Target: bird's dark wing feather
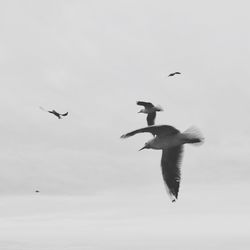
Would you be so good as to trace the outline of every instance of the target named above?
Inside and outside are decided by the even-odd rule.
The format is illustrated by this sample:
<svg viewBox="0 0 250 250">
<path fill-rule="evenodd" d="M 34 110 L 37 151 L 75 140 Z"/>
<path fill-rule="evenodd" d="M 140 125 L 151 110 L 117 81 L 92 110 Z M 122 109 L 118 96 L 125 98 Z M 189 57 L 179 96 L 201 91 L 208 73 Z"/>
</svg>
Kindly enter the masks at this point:
<svg viewBox="0 0 250 250">
<path fill-rule="evenodd" d="M 170 76 L 168 77 L 173 76 L 176 74 L 182 74 L 179 72 L 175 72 L 168 75 Z"/>
<path fill-rule="evenodd" d="M 68 112 L 67 112 L 63 114 L 59 114 L 62 116 L 67 116 L 68 114 Z"/>
<path fill-rule="evenodd" d="M 50 113 L 54 115 L 59 119 L 61 119 L 60 114 L 54 110 L 50 111 L 47 111 Z"/>
<path fill-rule="evenodd" d="M 153 104 L 149 102 L 137 101 L 136 104 L 142 106 L 144 106 L 146 108 L 151 108 L 155 106 Z"/>
<path fill-rule="evenodd" d="M 49 109 L 48 112 L 57 116 L 60 116 L 60 114 L 54 110 L 50 111 Z"/>
<path fill-rule="evenodd" d="M 153 113 L 149 113 L 147 116 L 147 120 L 148 126 L 150 126 L 154 125 L 155 122 L 156 112 L 151 112 Z"/>
<path fill-rule="evenodd" d="M 136 134 L 141 133 L 148 132 L 159 137 L 163 137 L 164 136 L 178 134 L 179 132 L 180 131 L 171 126 L 167 125 L 153 125 L 155 126 L 150 126 L 136 130 L 133 131 L 128 133 L 121 136 L 121 138 L 127 138 Z"/>
<path fill-rule="evenodd" d="M 180 167 L 182 157 L 183 149 L 183 145 L 175 147 L 165 150 L 163 150 L 162 153 L 161 166 L 163 178 L 166 185 L 168 189 L 170 194 L 174 196 L 177 200 L 178 196 L 179 188 L 181 176 Z"/>
</svg>

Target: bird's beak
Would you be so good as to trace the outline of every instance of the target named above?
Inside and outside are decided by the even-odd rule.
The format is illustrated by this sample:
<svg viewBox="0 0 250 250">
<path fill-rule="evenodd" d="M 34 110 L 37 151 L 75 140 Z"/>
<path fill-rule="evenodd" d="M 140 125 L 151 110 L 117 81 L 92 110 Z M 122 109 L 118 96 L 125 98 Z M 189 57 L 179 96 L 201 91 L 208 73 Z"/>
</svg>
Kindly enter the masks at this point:
<svg viewBox="0 0 250 250">
<path fill-rule="evenodd" d="M 138 111 L 138 113 L 143 113 L 140 111 Z"/>
<path fill-rule="evenodd" d="M 146 148 L 146 146 L 145 146 L 140 149 L 138 150 L 140 151 Z"/>
</svg>

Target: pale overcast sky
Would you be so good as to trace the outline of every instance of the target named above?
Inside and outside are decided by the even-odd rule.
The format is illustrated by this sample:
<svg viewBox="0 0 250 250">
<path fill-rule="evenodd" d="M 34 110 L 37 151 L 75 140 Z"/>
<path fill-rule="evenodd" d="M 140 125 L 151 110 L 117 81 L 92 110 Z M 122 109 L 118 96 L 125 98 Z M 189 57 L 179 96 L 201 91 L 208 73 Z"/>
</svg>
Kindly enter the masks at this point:
<svg viewBox="0 0 250 250">
<path fill-rule="evenodd" d="M 249 143 L 250 139 L 250 59 L 249 3 L 245 1 L 199 1 L 95 0 L 88 1 L 68 0 L 19 1 L 14 0 L 0 2 L 0 110 L 1 114 L 0 169 L 0 186 L 1 202 L 0 213 L 1 249 L 87 249 L 242 249 L 249 249 L 250 173 Z M 182 131 L 195 124 L 205 136 L 205 142 L 201 147 L 185 146 L 182 168 L 182 179 L 178 201 L 173 205 L 165 191 L 160 168 L 161 152 L 152 150 L 138 151 L 151 136 L 146 134 L 136 136 L 126 140 L 120 140 L 121 135 L 134 129 L 146 126 L 146 116 L 137 112 L 141 108 L 135 104 L 138 100 L 149 101 L 162 106 L 164 111 L 157 114 L 156 123 L 172 125 Z M 60 112 L 69 112 L 68 116 L 61 120 L 41 110 L 40 106 Z M 169 79 L 168 73 L 180 70 L 181 74 Z M 42 192 L 38 196 L 33 192 L 37 189 Z"/>
<path fill-rule="evenodd" d="M 28 193 L 39 187 L 47 193 L 88 193 L 106 190 L 113 192 L 120 188 L 131 189 L 152 185 L 157 185 L 157 192 L 165 192 L 160 171 L 160 152 L 150 150 L 138 153 L 139 148 L 149 139 L 151 135 L 142 135 L 126 140 L 119 140 L 121 134 L 146 125 L 145 115 L 136 113 L 141 108 L 135 105 L 137 100 L 150 101 L 163 107 L 165 111 L 158 114 L 155 123 L 173 125 L 182 131 L 192 125 L 198 126 L 207 140 L 201 147 L 186 146 L 182 165 L 183 179 L 181 184 L 180 197 L 189 185 L 195 185 L 198 191 L 200 184 L 217 185 L 248 183 L 250 179 L 249 160 L 249 145 L 250 125 L 249 106 L 250 86 L 249 59 L 250 53 L 249 10 L 247 2 L 213 1 L 110 1 L 7 1 L 1 3 L 0 16 L 1 42 L 0 73 L 1 87 L 0 98 L 1 124 L 0 193 Z M 69 111 L 69 116 L 61 120 L 40 110 L 39 106 L 64 112 Z M 172 78 L 166 77 L 172 71 L 179 71 L 183 73 Z"/>
</svg>

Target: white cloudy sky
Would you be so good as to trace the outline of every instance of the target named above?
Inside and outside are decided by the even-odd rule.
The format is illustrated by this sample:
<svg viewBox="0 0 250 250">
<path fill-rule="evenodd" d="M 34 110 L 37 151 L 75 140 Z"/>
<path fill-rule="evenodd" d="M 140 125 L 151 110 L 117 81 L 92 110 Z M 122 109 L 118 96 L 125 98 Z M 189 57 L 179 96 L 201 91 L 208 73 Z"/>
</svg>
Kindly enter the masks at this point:
<svg viewBox="0 0 250 250">
<path fill-rule="evenodd" d="M 249 4 L 245 1 L 117 1 L 113 0 L 73 1 L 13 1 L 1 2 L 0 7 L 0 80 L 1 84 L 0 99 L 1 122 L 0 163 L 0 194 L 31 194 L 36 188 L 47 194 L 76 194 L 101 195 L 103 191 L 115 196 L 126 189 L 126 195 L 140 195 L 144 190 L 163 195 L 159 198 L 167 200 L 160 172 L 160 151 L 137 151 L 151 135 L 142 135 L 122 141 L 119 135 L 146 125 L 145 116 L 137 113 L 139 108 L 134 104 L 138 100 L 151 101 L 162 106 L 165 110 L 157 116 L 157 123 L 173 125 L 182 131 L 194 124 L 200 128 L 207 141 L 202 147 L 186 147 L 182 166 L 183 174 L 179 202 L 183 199 L 183 206 L 188 206 L 188 201 L 203 203 L 212 209 L 214 200 L 219 201 L 220 209 L 234 206 L 237 199 L 237 213 L 250 207 L 248 195 L 250 176 L 249 142 L 250 128 L 249 103 L 250 93 L 250 59 Z M 61 121 L 40 110 L 39 106 L 64 112 L 68 111 L 70 115 Z M 181 71 L 182 75 L 171 78 L 166 77 L 171 71 Z"/>
</svg>

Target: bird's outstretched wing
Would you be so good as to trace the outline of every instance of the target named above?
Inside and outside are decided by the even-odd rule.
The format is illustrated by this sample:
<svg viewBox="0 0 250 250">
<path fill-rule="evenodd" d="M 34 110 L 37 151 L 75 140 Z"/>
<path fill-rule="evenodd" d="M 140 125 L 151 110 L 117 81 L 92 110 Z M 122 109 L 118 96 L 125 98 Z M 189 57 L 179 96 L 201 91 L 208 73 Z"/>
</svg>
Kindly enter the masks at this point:
<svg viewBox="0 0 250 250">
<path fill-rule="evenodd" d="M 144 106 L 146 108 L 151 108 L 155 106 L 153 104 L 149 102 L 137 101 L 136 104 L 142 106 Z"/>
<path fill-rule="evenodd" d="M 54 115 L 59 119 L 61 119 L 61 115 L 59 113 L 54 110 L 50 111 L 47 111 L 50 113 Z"/>
<path fill-rule="evenodd" d="M 127 138 L 136 134 L 141 133 L 147 132 L 153 134 L 153 135 L 157 135 L 159 137 L 163 136 L 172 135 L 180 133 L 180 131 L 173 127 L 168 125 L 155 125 L 153 126 L 149 126 L 144 128 L 138 129 L 128 133 L 121 136 L 121 138 Z"/>
<path fill-rule="evenodd" d="M 151 112 L 153 113 L 149 113 L 147 116 L 147 120 L 148 126 L 150 126 L 154 125 L 155 122 L 156 112 Z"/>
<path fill-rule="evenodd" d="M 47 112 L 49 111 L 40 106 L 39 108 L 44 111 Z"/>
<path fill-rule="evenodd" d="M 170 76 L 174 76 L 176 74 L 182 74 L 179 72 L 175 72 L 168 75 L 170 78 Z"/>
<path fill-rule="evenodd" d="M 67 112 L 63 114 L 59 114 L 62 116 L 67 116 L 68 114 L 68 112 Z"/>
<path fill-rule="evenodd" d="M 161 166 L 163 179 L 169 193 L 172 199 L 172 202 L 179 197 L 178 196 L 179 188 L 181 176 L 180 167 L 180 165 L 182 157 L 183 149 L 183 145 L 171 148 L 162 151 L 162 153 Z"/>
</svg>

